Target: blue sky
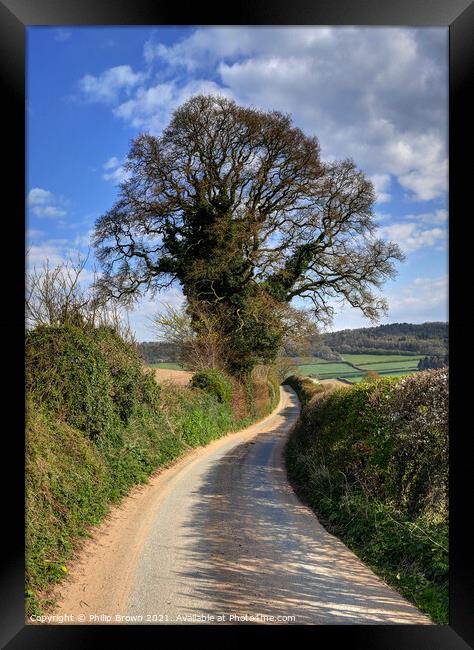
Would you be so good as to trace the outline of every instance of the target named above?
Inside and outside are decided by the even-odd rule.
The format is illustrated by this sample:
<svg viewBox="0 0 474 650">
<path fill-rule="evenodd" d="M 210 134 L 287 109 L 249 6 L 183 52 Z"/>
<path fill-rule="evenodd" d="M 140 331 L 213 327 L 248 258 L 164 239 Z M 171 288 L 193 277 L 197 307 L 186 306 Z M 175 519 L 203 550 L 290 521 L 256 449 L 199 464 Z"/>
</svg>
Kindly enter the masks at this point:
<svg viewBox="0 0 474 650">
<path fill-rule="evenodd" d="M 27 237 L 29 266 L 40 266 L 47 257 L 53 264 L 88 250 L 90 234 L 96 219 L 111 207 L 117 195 L 117 184 L 124 176 L 123 164 L 133 137 L 144 131 L 159 135 L 175 108 L 196 92 L 224 94 L 242 104 L 291 113 L 295 123 L 307 133 L 319 137 L 322 159 L 352 158 L 374 181 L 378 196 L 375 210 L 382 237 L 397 241 L 406 254 L 406 261 L 398 265 L 399 277 L 385 285 L 383 292 L 391 308 L 381 322 L 419 322 L 447 319 L 447 95 L 448 29 L 297 27 L 276 28 L 232 27 L 177 28 L 165 27 L 29 27 L 28 28 L 27 107 Z M 166 302 L 178 305 L 182 297 L 178 287 L 152 300 L 143 299 L 129 317 L 138 340 L 153 340 L 148 318 Z M 371 325 L 353 309 L 338 307 L 332 329 Z M 90 272 L 93 262 L 93 253 L 87 263 Z"/>
</svg>

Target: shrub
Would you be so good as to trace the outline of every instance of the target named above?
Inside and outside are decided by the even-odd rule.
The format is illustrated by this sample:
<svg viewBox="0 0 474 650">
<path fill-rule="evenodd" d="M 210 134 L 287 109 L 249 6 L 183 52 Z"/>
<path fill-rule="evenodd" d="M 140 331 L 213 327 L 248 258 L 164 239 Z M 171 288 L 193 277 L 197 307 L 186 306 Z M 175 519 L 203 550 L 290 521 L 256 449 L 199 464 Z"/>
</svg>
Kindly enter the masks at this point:
<svg viewBox="0 0 474 650">
<path fill-rule="evenodd" d="M 302 406 L 305 406 L 311 399 L 314 395 L 325 392 L 327 391 L 327 387 L 321 384 L 317 384 L 308 378 L 297 375 L 291 375 L 285 379 L 283 383 L 291 387 L 297 394 Z"/>
<path fill-rule="evenodd" d="M 270 393 L 270 401 L 269 410 L 271 411 L 276 408 L 280 400 L 280 374 L 276 371 L 270 370 L 267 380 L 269 385 Z"/>
<path fill-rule="evenodd" d="M 221 371 L 216 369 L 200 370 L 194 374 L 191 381 L 191 386 L 195 388 L 199 388 L 214 396 L 221 403 L 229 404 L 232 399 L 232 385 L 230 379 Z"/>
<path fill-rule="evenodd" d="M 408 512 L 415 515 L 425 511 L 446 515 L 447 511 L 448 479 L 448 447 L 448 368 L 429 370 L 405 377 L 398 382 L 389 402 L 391 430 L 394 434 L 394 475 L 397 498 Z"/>
<path fill-rule="evenodd" d="M 50 326 L 41 326 L 27 334 L 26 347 L 26 387 L 29 395 L 37 402 L 45 405 L 66 422 L 93 437 L 103 434 L 110 430 L 114 423 L 113 384 L 107 363 L 97 344 L 83 329 L 70 325 Z"/>
<path fill-rule="evenodd" d="M 232 399 L 231 403 L 232 411 L 237 419 L 242 420 L 252 417 L 252 406 L 249 402 L 246 388 L 244 384 L 236 378 L 232 376 L 231 380 L 232 384 Z"/>
<path fill-rule="evenodd" d="M 108 367 L 112 381 L 112 399 L 119 416 L 125 423 L 132 413 L 138 397 L 138 390 L 141 380 L 141 360 L 133 348 L 117 335 L 113 328 L 105 327 L 90 329 L 90 337 L 97 345 Z"/>
<path fill-rule="evenodd" d="M 380 374 L 375 371 L 371 370 L 370 370 L 366 372 L 365 372 L 363 376 L 361 381 L 363 382 L 372 383 L 378 380 L 381 376 Z"/>
<path fill-rule="evenodd" d="M 99 450 L 84 433 L 57 419 L 36 404 L 30 402 L 27 409 L 26 440 L 26 577 L 27 612 L 40 613 L 35 591 L 59 580 L 65 575 L 65 563 L 72 553 L 74 538 L 85 534 L 85 525 L 98 522 L 106 511 L 105 501 L 107 470 L 105 461 Z"/>
<path fill-rule="evenodd" d="M 312 396 L 303 408 L 301 418 L 289 442 L 287 453 L 288 471 L 303 496 L 317 511 L 323 522 L 377 572 L 441 624 L 447 622 L 448 557 L 447 553 L 448 423 L 448 374 L 446 369 L 422 372 L 403 378 L 385 378 Z"/>
<path fill-rule="evenodd" d="M 267 413 L 272 400 L 271 399 L 271 392 L 270 386 L 268 381 L 261 381 L 257 382 L 254 382 L 254 387 L 253 391 L 255 408 L 255 412 L 256 416 L 261 417 Z"/>
<path fill-rule="evenodd" d="M 156 383 L 155 374 L 153 369 L 149 369 L 143 368 L 142 371 L 138 388 L 138 398 L 139 402 L 149 407 L 154 411 L 158 410 L 160 402 L 161 386 Z"/>
<path fill-rule="evenodd" d="M 122 339 L 112 327 L 103 327 L 90 329 L 90 336 L 95 341 L 107 364 L 112 380 L 112 398 L 119 416 L 123 422 L 127 422 L 137 404 L 141 402 L 147 403 L 151 406 L 156 406 L 158 402 L 159 388 L 154 379 L 151 372 L 144 371 L 140 356 L 134 347 Z"/>
</svg>

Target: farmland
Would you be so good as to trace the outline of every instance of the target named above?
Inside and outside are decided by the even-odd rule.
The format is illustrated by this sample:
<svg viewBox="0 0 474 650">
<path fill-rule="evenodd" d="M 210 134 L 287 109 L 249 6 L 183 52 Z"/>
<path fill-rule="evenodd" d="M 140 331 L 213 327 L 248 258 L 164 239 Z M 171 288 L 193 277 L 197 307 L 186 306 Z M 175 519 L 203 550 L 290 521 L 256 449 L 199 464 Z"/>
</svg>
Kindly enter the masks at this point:
<svg viewBox="0 0 474 650">
<path fill-rule="evenodd" d="M 179 363 L 173 362 L 161 362 L 157 363 L 150 363 L 146 366 L 157 369 L 170 370 L 184 370 L 184 369 Z"/>
<path fill-rule="evenodd" d="M 423 358 L 423 355 L 415 355 L 411 356 L 401 355 L 386 355 L 364 354 L 358 354 L 354 353 L 352 354 L 343 354 L 343 359 L 358 366 L 364 366 L 368 364 L 386 364 L 384 363 L 392 364 L 396 362 L 398 363 L 412 363 L 415 359 L 417 364 L 419 359 Z"/>
<path fill-rule="evenodd" d="M 359 354 L 345 354 L 342 361 L 336 362 L 328 362 L 317 358 L 307 359 L 305 363 L 298 364 L 298 370 L 300 374 L 321 379 L 330 379 L 341 378 L 352 383 L 357 383 L 361 381 L 367 372 L 371 371 L 387 377 L 394 376 L 402 376 L 417 371 L 418 360 L 423 357 L 419 355 L 408 356 L 404 355 L 381 355 Z"/>
<path fill-rule="evenodd" d="M 355 371 L 352 367 L 345 363 L 340 362 L 334 363 L 312 363 L 300 365 L 298 367 L 300 374 L 307 375 L 317 375 L 323 378 L 333 378 L 341 374 Z"/>
<path fill-rule="evenodd" d="M 417 371 L 418 362 L 423 356 L 419 355 L 408 356 L 404 355 L 381 355 L 359 354 L 344 354 L 341 361 L 332 362 L 316 357 L 299 359 L 297 363 L 298 374 L 324 380 L 340 378 L 352 383 L 359 383 L 369 371 L 376 372 L 385 377 L 406 375 Z M 184 369 L 179 363 L 173 362 L 148 363 L 147 366 L 159 370 L 183 371 Z"/>
</svg>

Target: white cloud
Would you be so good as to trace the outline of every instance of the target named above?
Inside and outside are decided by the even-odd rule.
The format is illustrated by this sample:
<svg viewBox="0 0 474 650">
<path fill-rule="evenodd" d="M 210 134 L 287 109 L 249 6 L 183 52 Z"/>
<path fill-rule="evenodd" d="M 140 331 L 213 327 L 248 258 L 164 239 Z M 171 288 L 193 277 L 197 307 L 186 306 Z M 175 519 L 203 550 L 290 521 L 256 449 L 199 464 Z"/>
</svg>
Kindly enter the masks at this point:
<svg viewBox="0 0 474 650">
<path fill-rule="evenodd" d="M 376 194 L 376 203 L 383 203 L 391 201 L 391 196 L 389 192 L 391 180 L 389 174 L 375 174 L 370 177 L 374 187 Z"/>
<path fill-rule="evenodd" d="M 27 199 L 27 203 L 32 213 L 39 217 L 58 217 L 65 216 L 67 212 L 62 205 L 63 200 L 57 197 L 50 191 L 40 188 L 32 188 L 29 193 Z"/>
<path fill-rule="evenodd" d="M 291 113 L 298 125 L 321 140 L 323 159 L 351 157 L 371 176 L 379 181 L 379 202 L 389 201 L 389 180 L 392 175 L 413 199 L 422 201 L 442 197 L 447 188 L 447 29 L 432 28 L 276 27 L 207 27 L 193 30 L 187 37 L 169 46 L 151 39 L 143 47 L 147 73 L 134 72 L 129 66 L 117 66 L 96 77 L 88 75 L 82 80 L 83 90 L 98 101 L 111 102 L 116 116 L 138 129 L 146 129 L 158 134 L 168 122 L 173 109 L 196 92 L 208 92 L 224 94 L 243 104 Z M 119 89 L 127 91 L 128 99 L 124 101 L 118 94 Z"/>
<path fill-rule="evenodd" d="M 424 247 L 431 247 L 446 242 L 447 238 L 446 230 L 438 227 L 428 229 L 424 229 L 417 223 L 409 222 L 411 223 L 397 223 L 380 227 L 377 234 L 384 238 L 397 242 L 403 250 L 408 253 L 413 252 Z"/>
<path fill-rule="evenodd" d="M 73 241 L 74 246 L 82 248 L 89 248 L 91 245 L 92 237 L 95 229 L 89 229 L 86 233 L 76 236 Z"/>
<path fill-rule="evenodd" d="M 406 215 L 405 219 L 413 221 L 415 220 L 423 223 L 432 225 L 441 224 L 443 225 L 447 223 L 448 219 L 448 211 L 445 209 L 438 209 L 432 212 L 416 214 L 412 214 Z"/>
<path fill-rule="evenodd" d="M 39 243 L 32 243 L 27 246 L 26 255 L 27 270 L 29 274 L 35 270 L 40 272 L 46 264 L 52 269 L 60 265 L 76 264 L 80 261 L 84 260 L 87 254 L 80 250 L 85 244 L 85 236 L 81 237 L 77 237 L 74 241 L 67 239 L 49 239 Z M 92 283 L 95 278 L 94 271 L 86 266 L 81 272 L 79 282 L 85 288 Z"/>
<path fill-rule="evenodd" d="M 27 232 L 26 233 L 26 239 L 27 243 L 30 242 L 41 239 L 44 235 L 45 234 L 42 230 L 32 228 L 28 228 Z"/>
<path fill-rule="evenodd" d="M 36 215 L 42 217 L 58 217 L 66 215 L 68 213 L 63 209 L 55 206 L 49 205 L 51 206 L 36 206 L 32 208 L 32 212 Z"/>
<path fill-rule="evenodd" d="M 28 204 L 32 206 L 35 205 L 43 205 L 48 202 L 52 199 L 53 195 L 50 191 L 45 190 L 41 188 L 34 188 L 29 191 L 28 197 Z"/>
<path fill-rule="evenodd" d="M 390 309 L 390 315 L 392 320 L 403 317 L 410 322 L 416 322 L 412 320 L 415 316 L 418 321 L 438 319 L 447 320 L 448 316 L 448 276 L 443 276 L 436 278 L 431 278 L 419 277 L 415 279 L 407 285 L 398 289 L 397 293 L 389 297 Z"/>
<path fill-rule="evenodd" d="M 329 28 L 321 27 L 317 29 L 311 28 L 268 28 L 212 27 L 196 30 L 189 36 L 170 46 L 164 45 L 151 39 L 145 43 L 144 52 L 145 59 L 149 64 L 155 60 L 164 61 L 173 67 L 183 67 L 190 71 L 209 65 L 214 65 L 223 59 L 247 56 L 259 53 L 286 52 L 303 51 L 316 42 L 330 41 L 334 32 Z"/>
<path fill-rule="evenodd" d="M 103 165 L 103 169 L 106 170 L 103 174 L 103 178 L 108 181 L 111 181 L 115 184 L 119 184 L 125 181 L 130 177 L 130 173 L 124 167 L 124 160 L 120 161 L 117 157 L 113 156 Z"/>
<path fill-rule="evenodd" d="M 223 83 L 240 102 L 290 112 L 301 126 L 320 137 L 323 156 L 332 158 L 351 156 L 371 174 L 396 176 L 400 184 L 418 200 L 437 198 L 446 190 L 447 40 L 442 30 L 395 28 L 305 28 L 205 28 L 196 31 L 186 39 L 170 47 L 148 44 L 144 52 L 149 61 L 156 57 L 174 67 L 183 67 L 195 72 L 214 66 Z"/>
<path fill-rule="evenodd" d="M 381 323 L 407 322 L 414 323 L 421 323 L 429 321 L 443 321 L 448 320 L 448 278 L 446 274 L 440 277 L 417 277 L 412 281 L 404 284 L 396 283 L 386 292 L 385 296 L 388 300 L 389 308 L 387 316 L 381 318 Z M 365 327 L 374 325 L 358 311 L 345 303 L 343 306 L 335 304 L 336 312 L 332 326 L 328 329 L 332 331 Z"/>
<path fill-rule="evenodd" d="M 192 80 L 183 86 L 178 85 L 176 81 L 162 83 L 146 88 L 142 87 L 137 90 L 134 97 L 116 107 L 113 112 L 117 116 L 138 129 L 145 129 L 152 133 L 159 134 L 167 124 L 173 110 L 192 96 L 199 93 L 221 95 L 230 97 L 231 93 L 227 90 L 222 88 L 212 81 L 198 79 Z"/>
<path fill-rule="evenodd" d="M 87 99 L 91 101 L 107 103 L 111 103 L 117 100 L 122 91 L 128 93 L 131 89 L 144 80 L 145 76 L 143 73 L 137 73 L 128 65 L 120 65 L 106 70 L 101 74 L 97 76 L 86 74 L 79 82 L 79 88 Z"/>
<path fill-rule="evenodd" d="M 160 312 L 164 311 L 165 305 L 169 304 L 175 308 L 179 308 L 183 303 L 185 299 L 183 294 L 180 288 L 171 288 L 159 294 L 153 298 L 144 298 L 139 301 L 134 310 L 129 312 L 129 322 L 135 333 L 137 340 L 144 341 L 157 340 L 157 334 L 152 324 L 151 317 Z"/>
<path fill-rule="evenodd" d="M 65 239 L 50 239 L 38 244 L 33 244 L 27 247 L 27 263 L 30 268 L 36 267 L 38 268 L 42 267 L 45 262 L 48 261 L 49 265 L 53 266 L 64 263 L 66 261 L 68 254 L 73 254 L 77 252 L 72 250 L 69 240 Z"/>
<path fill-rule="evenodd" d="M 109 158 L 103 166 L 104 169 L 113 169 L 117 167 L 120 163 L 119 159 L 117 157 L 113 156 L 114 157 Z"/>
</svg>

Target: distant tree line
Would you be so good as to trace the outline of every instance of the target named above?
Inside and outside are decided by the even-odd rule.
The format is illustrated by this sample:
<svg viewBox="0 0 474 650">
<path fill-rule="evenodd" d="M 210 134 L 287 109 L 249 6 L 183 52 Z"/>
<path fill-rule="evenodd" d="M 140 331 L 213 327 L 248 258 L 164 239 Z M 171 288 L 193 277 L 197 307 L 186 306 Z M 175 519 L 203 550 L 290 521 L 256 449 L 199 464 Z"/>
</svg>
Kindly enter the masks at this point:
<svg viewBox="0 0 474 650">
<path fill-rule="evenodd" d="M 145 362 L 149 364 L 164 362 L 174 362 L 177 358 L 177 346 L 173 343 L 161 341 L 157 342 L 142 342 L 137 344 L 137 346 L 139 353 Z"/>
<path fill-rule="evenodd" d="M 431 322 L 420 324 L 397 323 L 368 328 L 353 329 L 323 334 L 321 338 L 326 346 L 340 353 L 398 354 L 422 354 L 428 357 L 439 357 L 444 358 L 448 351 L 448 323 L 442 322 Z"/>
<path fill-rule="evenodd" d="M 303 355 L 300 346 L 295 345 L 293 341 L 289 341 L 284 347 L 283 351 L 283 355 L 294 359 L 298 359 L 302 357 L 318 357 L 325 360 L 332 361 L 337 361 L 341 359 L 340 355 L 325 344 L 320 335 L 313 337 L 308 337 Z"/>
</svg>

